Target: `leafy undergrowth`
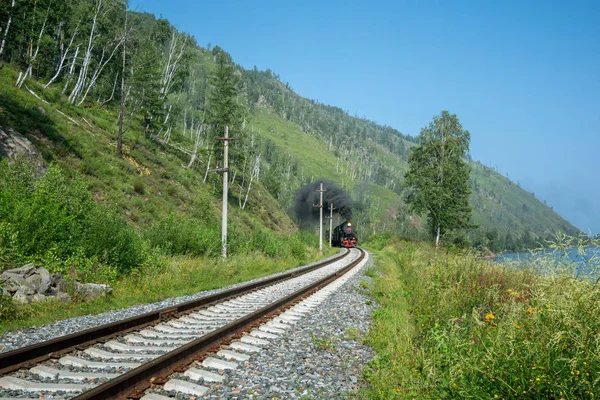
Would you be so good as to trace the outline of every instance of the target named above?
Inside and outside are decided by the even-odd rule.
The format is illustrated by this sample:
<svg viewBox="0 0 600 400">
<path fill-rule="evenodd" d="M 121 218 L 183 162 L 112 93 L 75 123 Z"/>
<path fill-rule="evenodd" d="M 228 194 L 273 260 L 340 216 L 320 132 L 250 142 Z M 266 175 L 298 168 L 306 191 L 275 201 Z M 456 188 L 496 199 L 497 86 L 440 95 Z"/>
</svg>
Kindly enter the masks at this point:
<svg viewBox="0 0 600 400">
<path fill-rule="evenodd" d="M 374 278 L 372 293 L 382 307 L 377 310 L 367 341 L 376 351 L 377 355 L 367 369 L 366 378 L 370 385 L 362 394 L 365 398 L 463 398 L 486 399 L 494 398 L 589 399 L 600 396 L 600 286 L 593 281 L 579 280 L 568 274 L 537 274 L 529 269 L 514 269 L 503 267 L 467 254 L 445 254 L 429 246 L 387 239 L 371 242 L 382 275 Z"/>
<path fill-rule="evenodd" d="M 307 254 L 302 257 L 291 256 L 278 258 L 268 257 L 260 253 L 253 253 L 230 257 L 224 262 L 220 259 L 209 257 L 189 257 L 185 256 L 165 257 L 143 269 L 143 273 L 138 271 L 122 278 L 113 284 L 113 295 L 88 302 L 76 302 L 68 304 L 61 304 L 50 302 L 21 305 L 0 303 L 0 333 L 21 328 L 40 325 L 67 318 L 83 315 L 100 313 L 133 305 L 159 301 L 164 299 L 222 287 L 283 271 L 315 261 L 337 253 L 339 249 L 329 248 L 320 253 Z"/>
</svg>

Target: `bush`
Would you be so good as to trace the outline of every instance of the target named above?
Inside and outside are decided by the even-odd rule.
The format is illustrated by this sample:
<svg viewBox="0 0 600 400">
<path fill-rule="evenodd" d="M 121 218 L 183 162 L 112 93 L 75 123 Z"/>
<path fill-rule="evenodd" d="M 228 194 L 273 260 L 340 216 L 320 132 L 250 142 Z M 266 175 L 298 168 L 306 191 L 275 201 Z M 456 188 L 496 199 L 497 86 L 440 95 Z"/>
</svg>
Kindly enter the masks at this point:
<svg viewBox="0 0 600 400">
<path fill-rule="evenodd" d="M 78 177 L 70 179 L 65 176 L 59 167 L 51 166 L 43 177 L 36 177 L 30 167 L 25 164 L 16 164 L 12 165 L 3 160 L 0 164 L 0 241 L 3 249 L 0 253 L 0 262 L 5 266 L 33 261 L 37 261 L 57 272 L 67 272 L 74 263 L 77 270 L 84 270 L 87 276 L 98 274 L 104 265 L 120 273 L 129 271 L 142 263 L 144 259 L 142 241 L 138 234 L 110 209 L 93 201 L 84 181 Z"/>
<path fill-rule="evenodd" d="M 167 219 L 155 224 L 149 229 L 144 232 L 144 237 L 149 241 L 150 245 L 159 249 L 166 255 L 185 254 L 214 256 L 220 254 L 220 230 L 213 224 L 209 225 L 201 222 L 191 220 L 171 214 Z"/>
</svg>

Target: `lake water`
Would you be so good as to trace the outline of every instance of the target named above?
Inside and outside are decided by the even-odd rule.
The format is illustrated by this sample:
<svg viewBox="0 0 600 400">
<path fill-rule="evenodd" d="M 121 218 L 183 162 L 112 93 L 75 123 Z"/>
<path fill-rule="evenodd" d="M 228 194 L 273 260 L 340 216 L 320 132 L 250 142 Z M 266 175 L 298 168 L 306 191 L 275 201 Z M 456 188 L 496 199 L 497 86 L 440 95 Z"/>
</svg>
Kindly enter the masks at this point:
<svg viewBox="0 0 600 400">
<path fill-rule="evenodd" d="M 580 250 L 574 248 L 561 251 L 550 249 L 542 251 L 528 252 L 510 252 L 501 254 L 496 257 L 495 261 L 501 263 L 507 263 L 524 264 L 542 270 L 546 269 L 567 270 L 581 277 L 585 276 L 594 279 L 600 278 L 600 247 L 587 247 Z"/>
</svg>

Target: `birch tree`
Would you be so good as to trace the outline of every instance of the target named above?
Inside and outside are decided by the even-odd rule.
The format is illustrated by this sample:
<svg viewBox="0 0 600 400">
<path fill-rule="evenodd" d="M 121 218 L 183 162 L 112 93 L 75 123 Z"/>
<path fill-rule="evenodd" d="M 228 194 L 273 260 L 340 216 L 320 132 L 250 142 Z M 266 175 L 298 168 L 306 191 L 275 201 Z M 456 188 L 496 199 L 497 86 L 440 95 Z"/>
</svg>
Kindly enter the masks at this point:
<svg viewBox="0 0 600 400">
<path fill-rule="evenodd" d="M 6 42 L 11 25 L 13 17 L 13 12 L 15 8 L 15 0 L 11 0 L 11 6 L 9 11 L 8 12 L 8 19 L 2 33 L 2 39 L 0 43 L 0 56 L 3 54 Z"/>
<path fill-rule="evenodd" d="M 431 234 L 435 239 L 436 247 L 439 247 L 441 236 L 448 231 L 470 227 L 471 206 L 469 202 L 470 188 L 468 181 L 470 172 L 470 168 L 463 159 L 469 151 L 470 136 L 469 132 L 463 129 L 456 115 L 443 110 L 440 115 L 435 117 L 429 125 L 421 130 L 419 137 L 420 145 L 413 148 L 409 160 L 409 169 L 405 176 L 405 183 L 412 191 L 406 200 L 413 211 L 427 216 Z"/>
<path fill-rule="evenodd" d="M 26 79 L 30 77 L 32 73 L 33 65 L 39 53 L 40 45 L 46 26 L 51 9 L 52 3 L 50 3 L 47 8 L 44 17 L 37 39 L 35 51 L 33 49 L 33 38 L 30 38 L 27 50 L 27 66 L 25 72 L 20 72 L 16 82 L 16 86 L 20 88 Z M 33 12 L 35 14 L 35 6 Z"/>
</svg>

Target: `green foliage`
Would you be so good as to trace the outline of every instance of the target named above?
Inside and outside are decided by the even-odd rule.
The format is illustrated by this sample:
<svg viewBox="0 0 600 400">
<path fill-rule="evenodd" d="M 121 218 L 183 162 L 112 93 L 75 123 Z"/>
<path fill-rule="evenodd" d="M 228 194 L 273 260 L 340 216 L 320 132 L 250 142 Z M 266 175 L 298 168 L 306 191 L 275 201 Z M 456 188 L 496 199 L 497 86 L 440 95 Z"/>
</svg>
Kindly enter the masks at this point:
<svg viewBox="0 0 600 400">
<path fill-rule="evenodd" d="M 9 295 L 0 294 L 0 321 L 6 320 L 10 320 L 14 319 L 17 315 L 17 308 L 15 304 L 12 300 L 12 297 Z"/>
<path fill-rule="evenodd" d="M 200 224 L 196 221 L 171 214 L 166 220 L 156 223 L 150 228 L 144 232 L 144 237 L 148 240 L 152 247 L 158 248 L 165 254 L 171 255 L 178 254 L 200 255 L 215 256 L 220 254 L 220 231 L 217 224 Z"/>
<path fill-rule="evenodd" d="M 405 177 L 406 183 L 413 191 L 407 199 L 411 209 L 420 214 L 426 214 L 431 234 L 435 237 L 438 245 L 440 235 L 452 230 L 470 227 L 471 208 L 469 202 L 470 188 L 468 184 L 470 169 L 463 159 L 469 151 L 470 133 L 463 129 L 456 115 L 443 111 L 427 127 L 423 128 L 419 136 L 420 146 L 414 147 L 409 159 L 409 169 Z"/>
<path fill-rule="evenodd" d="M 216 57 L 216 69 L 211 78 L 211 82 L 206 109 L 207 113 L 206 119 L 212 130 L 214 136 L 222 136 L 225 126 L 229 127 L 230 131 L 239 133 L 245 116 L 245 109 L 239 100 L 240 92 L 240 74 L 224 52 L 219 52 Z"/>
<path fill-rule="evenodd" d="M 4 246 L 1 255 L 4 266 L 13 265 L 34 260 L 40 261 L 54 271 L 67 272 L 73 264 L 78 271 L 88 274 L 93 273 L 101 265 L 106 265 L 119 272 L 125 272 L 140 265 L 144 261 L 143 245 L 137 234 L 120 218 L 112 211 L 94 203 L 83 180 L 79 177 L 67 178 L 59 167 L 51 166 L 44 176 L 37 178 L 29 166 L 22 164 L 9 164 L 5 160 L 0 162 L 0 240 Z"/>
<path fill-rule="evenodd" d="M 366 341 L 378 352 L 365 375 L 371 384 L 364 397 L 385 399 L 402 398 L 578 398 L 594 398 L 599 383 L 597 373 L 600 366 L 600 344 L 594 339 L 600 327 L 597 316 L 600 311 L 600 286 L 592 281 L 575 279 L 573 275 L 563 273 L 553 267 L 557 259 L 537 260 L 534 268 L 517 269 L 480 260 L 468 254 L 442 254 L 428 246 L 390 240 L 387 246 L 377 252 L 378 266 L 383 275 L 375 278 L 373 293 L 382 306 L 377 312 Z M 537 273 L 542 265 L 546 266 L 544 274 Z"/>
</svg>

